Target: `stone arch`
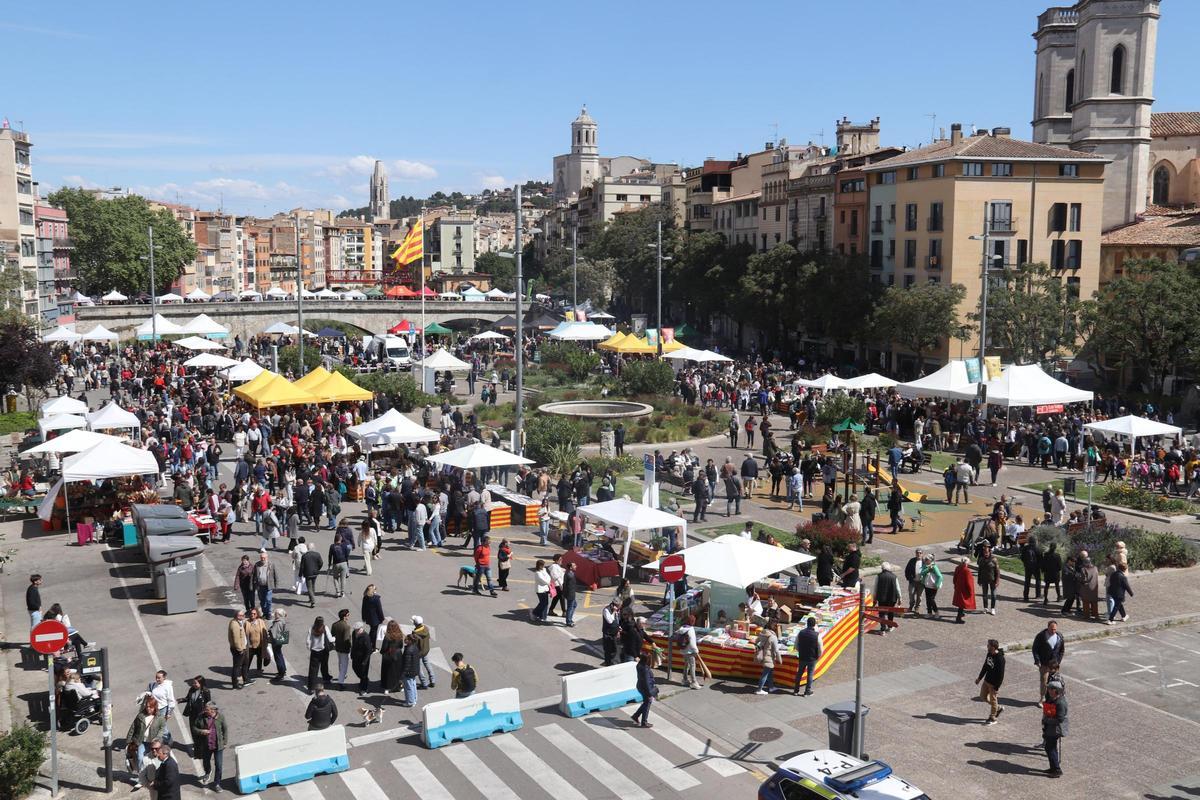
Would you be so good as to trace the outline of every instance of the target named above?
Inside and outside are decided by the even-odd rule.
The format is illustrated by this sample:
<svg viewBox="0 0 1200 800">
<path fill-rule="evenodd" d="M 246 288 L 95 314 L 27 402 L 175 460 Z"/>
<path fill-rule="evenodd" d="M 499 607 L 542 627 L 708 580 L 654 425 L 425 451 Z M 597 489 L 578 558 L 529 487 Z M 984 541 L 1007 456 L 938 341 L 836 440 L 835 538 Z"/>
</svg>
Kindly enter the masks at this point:
<svg viewBox="0 0 1200 800">
<path fill-rule="evenodd" d="M 1175 167 L 1170 161 L 1164 159 L 1157 162 L 1151 172 L 1150 180 L 1151 190 L 1151 203 L 1155 205 L 1166 205 L 1170 203 L 1172 184 L 1176 181 L 1177 171 Z"/>
<path fill-rule="evenodd" d="M 1066 73 L 1065 82 L 1065 111 L 1070 112 L 1071 108 L 1074 104 L 1075 98 L 1075 71 L 1073 67 Z"/>
<path fill-rule="evenodd" d="M 1109 93 L 1116 95 L 1124 94 L 1125 82 L 1124 84 L 1125 62 L 1126 50 L 1122 44 L 1118 44 L 1113 50 L 1110 59 L 1110 80 Z"/>
</svg>

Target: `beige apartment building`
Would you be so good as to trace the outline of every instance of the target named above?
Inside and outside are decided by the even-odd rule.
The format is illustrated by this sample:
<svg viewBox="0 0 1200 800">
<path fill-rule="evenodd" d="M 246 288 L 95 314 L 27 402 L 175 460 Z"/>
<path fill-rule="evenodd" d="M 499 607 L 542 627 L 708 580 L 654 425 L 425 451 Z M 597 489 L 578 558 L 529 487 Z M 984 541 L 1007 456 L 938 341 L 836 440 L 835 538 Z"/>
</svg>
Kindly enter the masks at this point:
<svg viewBox="0 0 1200 800">
<path fill-rule="evenodd" d="M 36 193 L 32 173 L 30 150 L 31 144 L 28 134 L 11 129 L 6 123 L 0 130 L 0 268 L 18 267 L 22 278 L 22 300 L 25 314 L 39 316 L 40 296 L 38 290 L 35 209 Z"/>
<path fill-rule="evenodd" d="M 1004 127 L 964 137 L 960 124 L 952 126 L 951 138 L 862 168 L 872 193 L 868 202 L 873 216 L 876 200 L 886 193 L 886 203 L 896 205 L 895 285 L 908 287 L 924 281 L 963 284 L 967 292 L 958 314 L 962 321 L 978 308 L 985 246 L 993 268 L 1031 263 L 1047 263 L 1077 296 L 1089 298 L 1099 285 L 1101 231 L 1104 206 L 1104 176 L 1107 160 L 1102 156 L 1013 139 Z M 948 345 L 930 358 L 943 363 L 949 356 Z M 986 233 L 986 240 L 972 238 Z M 875 194 L 876 185 L 885 190 Z"/>
</svg>

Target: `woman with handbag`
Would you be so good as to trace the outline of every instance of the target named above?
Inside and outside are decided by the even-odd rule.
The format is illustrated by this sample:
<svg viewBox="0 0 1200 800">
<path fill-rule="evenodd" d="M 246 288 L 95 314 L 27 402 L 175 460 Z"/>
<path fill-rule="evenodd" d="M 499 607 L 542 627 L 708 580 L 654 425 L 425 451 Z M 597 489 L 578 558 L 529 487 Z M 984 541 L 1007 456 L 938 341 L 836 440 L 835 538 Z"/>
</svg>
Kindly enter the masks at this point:
<svg viewBox="0 0 1200 800">
<path fill-rule="evenodd" d="M 189 688 L 185 700 L 182 712 L 183 716 L 189 720 L 189 724 L 202 713 L 206 705 L 211 699 L 211 693 L 207 686 L 205 677 L 198 675 L 188 681 Z"/>
<path fill-rule="evenodd" d="M 286 622 L 287 612 L 281 608 L 274 608 L 273 617 L 268 633 L 268 637 L 273 657 L 276 665 L 277 673 L 271 682 L 276 683 L 280 682 L 286 678 L 287 668 L 283 648 L 290 640 L 290 632 Z"/>
<path fill-rule="evenodd" d="M 923 556 L 923 564 L 919 573 L 921 584 L 924 589 L 926 602 L 927 616 L 940 617 L 936 596 L 943 582 L 943 577 L 941 572 L 934 561 L 933 555 L 928 553 Z"/>
<path fill-rule="evenodd" d="M 151 742 L 160 737 L 164 729 L 165 719 L 158 714 L 158 702 L 153 696 L 147 693 L 142 700 L 137 714 L 131 724 L 126 736 L 126 753 L 127 767 L 134 777 L 132 782 L 134 790 L 140 788 L 143 781 L 143 771 L 150 759 L 148 748 Z"/>
<path fill-rule="evenodd" d="M 535 563 L 535 590 L 538 598 L 536 607 L 531 611 L 531 615 L 534 620 L 540 622 L 546 622 L 547 614 L 553 586 L 549 573 L 546 569 L 545 561 L 540 559 Z"/>
<path fill-rule="evenodd" d="M 317 616 L 307 637 L 306 644 L 309 651 L 308 690 L 312 692 L 317 682 L 318 670 L 323 681 L 328 684 L 331 679 L 329 664 L 329 656 L 334 640 L 326 627 L 323 617 Z"/>
<path fill-rule="evenodd" d="M 782 659 L 777 631 L 777 624 L 771 621 L 760 631 L 755 644 L 755 662 L 761 665 L 762 669 L 756 693 L 758 695 L 768 695 L 773 689 L 773 675 L 775 667 Z"/>
</svg>

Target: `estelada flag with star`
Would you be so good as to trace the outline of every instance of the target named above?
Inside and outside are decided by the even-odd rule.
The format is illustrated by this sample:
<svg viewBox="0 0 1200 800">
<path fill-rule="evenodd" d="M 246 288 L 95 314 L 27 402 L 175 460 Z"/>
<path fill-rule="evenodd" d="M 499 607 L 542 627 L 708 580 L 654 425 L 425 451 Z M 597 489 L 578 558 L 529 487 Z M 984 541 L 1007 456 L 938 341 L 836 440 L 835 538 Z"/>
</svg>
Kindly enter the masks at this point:
<svg viewBox="0 0 1200 800">
<path fill-rule="evenodd" d="M 417 260 L 423 259 L 423 220 L 419 217 L 412 226 L 401 244 L 390 256 L 399 265 L 405 265 Z"/>
</svg>

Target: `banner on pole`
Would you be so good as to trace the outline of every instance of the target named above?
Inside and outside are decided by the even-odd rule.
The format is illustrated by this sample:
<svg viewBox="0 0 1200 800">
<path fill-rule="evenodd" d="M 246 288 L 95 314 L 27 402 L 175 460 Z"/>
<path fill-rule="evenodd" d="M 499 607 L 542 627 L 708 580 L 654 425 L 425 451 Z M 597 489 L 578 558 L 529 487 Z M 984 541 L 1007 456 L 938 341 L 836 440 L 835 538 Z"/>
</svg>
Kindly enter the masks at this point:
<svg viewBox="0 0 1200 800">
<path fill-rule="evenodd" d="M 999 356 L 988 356 L 984 358 L 984 364 L 987 380 L 996 380 L 1000 378 L 1002 374 L 1001 360 Z"/>
<path fill-rule="evenodd" d="M 981 372 L 979 358 L 971 358 L 964 361 L 967 374 L 967 378 L 970 383 L 979 383 L 981 379 Z"/>
</svg>

